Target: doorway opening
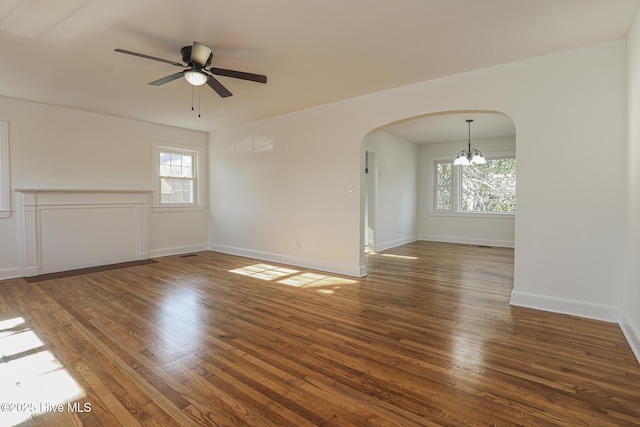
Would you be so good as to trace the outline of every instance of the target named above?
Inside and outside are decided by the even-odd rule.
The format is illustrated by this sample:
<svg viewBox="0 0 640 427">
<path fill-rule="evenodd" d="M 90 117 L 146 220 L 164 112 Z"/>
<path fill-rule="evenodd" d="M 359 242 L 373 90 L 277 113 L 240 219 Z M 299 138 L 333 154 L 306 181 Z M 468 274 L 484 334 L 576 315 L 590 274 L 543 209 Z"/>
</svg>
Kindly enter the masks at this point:
<svg viewBox="0 0 640 427">
<path fill-rule="evenodd" d="M 367 254 L 378 253 L 419 240 L 498 247 L 515 247 L 515 167 L 516 147 L 515 124 L 509 116 L 497 111 L 458 110 L 438 112 L 410 118 L 385 125 L 371 131 L 363 138 L 361 164 L 361 273 L 366 274 Z M 460 171 L 466 167 L 453 164 L 457 154 L 471 144 L 486 156 L 486 167 Z M 488 203 L 496 188 L 511 189 L 510 198 L 509 209 L 496 209 L 497 203 Z M 499 174 L 494 170 L 504 162 L 513 166 L 509 181 L 502 177 L 510 186 L 490 185 Z M 444 165 L 456 178 L 446 182 L 438 173 L 438 167 Z M 492 191 L 468 187 L 470 181 L 485 184 Z M 482 172 L 481 180 L 472 180 Z M 473 128 L 469 130 L 469 121 L 473 121 Z"/>
</svg>

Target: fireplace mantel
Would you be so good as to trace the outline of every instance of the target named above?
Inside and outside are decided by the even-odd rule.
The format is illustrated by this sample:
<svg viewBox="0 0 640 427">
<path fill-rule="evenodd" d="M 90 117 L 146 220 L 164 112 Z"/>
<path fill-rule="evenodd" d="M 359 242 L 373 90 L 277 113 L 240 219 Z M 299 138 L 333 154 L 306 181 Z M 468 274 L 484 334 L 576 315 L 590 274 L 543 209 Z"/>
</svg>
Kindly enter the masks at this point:
<svg viewBox="0 0 640 427">
<path fill-rule="evenodd" d="M 21 275 L 25 277 L 48 273 L 144 259 L 148 259 L 148 229 L 151 191 L 146 190 L 90 189 L 15 189 L 20 220 L 21 268 Z"/>
</svg>

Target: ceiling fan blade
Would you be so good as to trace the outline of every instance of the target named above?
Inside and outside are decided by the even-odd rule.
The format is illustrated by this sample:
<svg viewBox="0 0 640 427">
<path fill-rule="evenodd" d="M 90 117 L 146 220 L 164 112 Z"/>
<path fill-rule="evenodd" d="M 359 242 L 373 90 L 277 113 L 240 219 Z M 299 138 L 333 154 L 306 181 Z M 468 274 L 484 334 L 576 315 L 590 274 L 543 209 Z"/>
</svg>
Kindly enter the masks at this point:
<svg viewBox="0 0 640 427">
<path fill-rule="evenodd" d="M 212 55 L 212 50 L 206 46 L 200 43 L 194 41 L 191 52 L 190 62 L 200 65 L 201 67 L 205 67 L 209 65 L 211 61 Z"/>
<path fill-rule="evenodd" d="M 216 79 L 212 76 L 209 75 L 208 78 L 207 83 L 212 89 L 218 93 L 218 95 L 224 98 L 232 96 L 232 93 L 225 87 Z"/>
<path fill-rule="evenodd" d="M 177 66 L 184 67 L 185 65 L 180 63 L 164 59 L 151 56 L 134 52 L 121 49 L 116 49 L 113 51 L 126 54 L 136 56 L 147 59 L 149 59 L 157 61 L 166 63 Z"/>
<path fill-rule="evenodd" d="M 151 85 L 158 86 L 159 86 L 167 83 L 177 79 L 183 76 L 183 72 L 180 72 L 173 74 L 160 79 L 156 80 L 147 84 Z"/>
<path fill-rule="evenodd" d="M 224 69 L 216 68 L 212 68 L 208 70 L 213 74 L 217 75 L 251 81 L 261 83 L 266 83 L 268 78 L 264 75 L 257 74 L 239 71 Z"/>
</svg>

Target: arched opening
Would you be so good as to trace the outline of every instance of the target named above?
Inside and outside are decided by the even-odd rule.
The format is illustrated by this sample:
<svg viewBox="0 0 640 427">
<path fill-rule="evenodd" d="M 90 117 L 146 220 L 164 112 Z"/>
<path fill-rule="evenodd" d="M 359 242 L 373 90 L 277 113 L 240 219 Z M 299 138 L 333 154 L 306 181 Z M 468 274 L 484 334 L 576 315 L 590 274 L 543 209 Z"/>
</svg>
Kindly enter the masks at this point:
<svg viewBox="0 0 640 427">
<path fill-rule="evenodd" d="M 362 147 L 362 166 L 361 265 L 366 265 L 366 253 L 382 251 L 418 240 L 436 241 L 491 246 L 515 247 L 515 218 L 516 144 L 515 125 L 509 116 L 497 111 L 459 110 L 432 113 L 388 124 L 373 130 L 364 137 Z M 456 156 L 463 150 L 469 150 L 469 142 L 472 150 L 478 149 L 488 161 L 485 165 L 453 166 Z"/>
</svg>

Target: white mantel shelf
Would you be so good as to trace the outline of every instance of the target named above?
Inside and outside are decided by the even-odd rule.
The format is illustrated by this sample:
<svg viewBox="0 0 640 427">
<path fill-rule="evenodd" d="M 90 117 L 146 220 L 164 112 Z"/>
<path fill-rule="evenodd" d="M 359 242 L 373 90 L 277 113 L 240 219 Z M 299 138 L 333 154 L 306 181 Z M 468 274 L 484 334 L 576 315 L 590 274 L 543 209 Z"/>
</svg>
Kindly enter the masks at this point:
<svg viewBox="0 0 640 427">
<path fill-rule="evenodd" d="M 25 193 L 150 193 L 154 190 L 142 189 L 138 190 L 134 189 L 63 189 L 41 188 L 14 188 L 13 191 Z"/>
</svg>

